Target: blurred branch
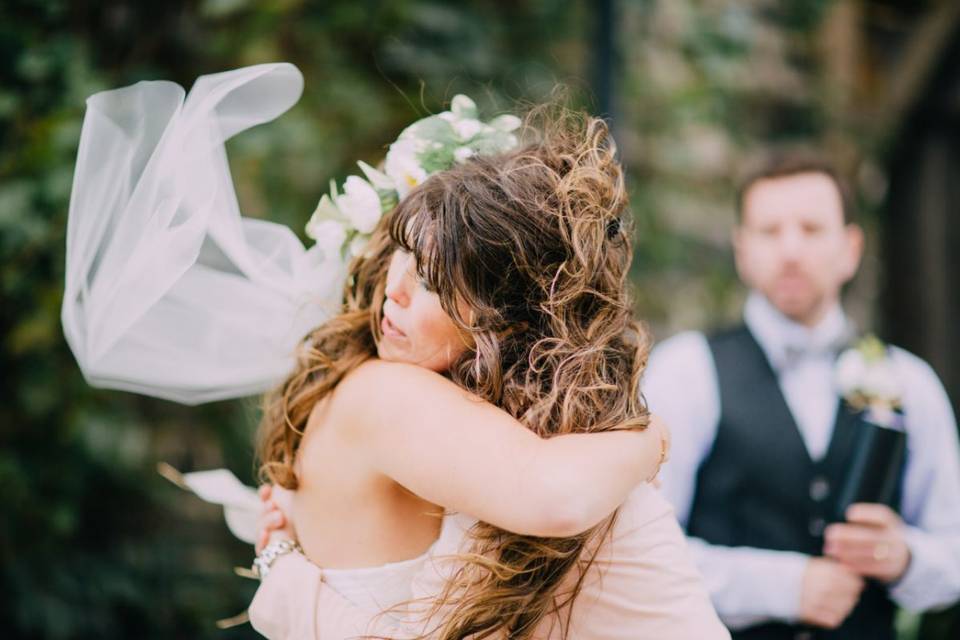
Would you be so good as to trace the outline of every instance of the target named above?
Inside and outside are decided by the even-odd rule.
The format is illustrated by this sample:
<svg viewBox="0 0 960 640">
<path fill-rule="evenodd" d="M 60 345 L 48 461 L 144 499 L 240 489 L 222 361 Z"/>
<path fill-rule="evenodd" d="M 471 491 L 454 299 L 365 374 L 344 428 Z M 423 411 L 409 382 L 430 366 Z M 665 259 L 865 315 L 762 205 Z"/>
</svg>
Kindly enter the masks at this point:
<svg viewBox="0 0 960 640">
<path fill-rule="evenodd" d="M 943 52 L 960 28 L 960 3 L 952 0 L 943 0 L 925 15 L 911 33 L 899 61 L 890 73 L 890 79 L 884 96 L 876 102 L 875 113 L 871 119 L 875 124 L 875 131 L 884 136 L 895 136 L 906 115 L 918 102 L 926 90 Z"/>
</svg>

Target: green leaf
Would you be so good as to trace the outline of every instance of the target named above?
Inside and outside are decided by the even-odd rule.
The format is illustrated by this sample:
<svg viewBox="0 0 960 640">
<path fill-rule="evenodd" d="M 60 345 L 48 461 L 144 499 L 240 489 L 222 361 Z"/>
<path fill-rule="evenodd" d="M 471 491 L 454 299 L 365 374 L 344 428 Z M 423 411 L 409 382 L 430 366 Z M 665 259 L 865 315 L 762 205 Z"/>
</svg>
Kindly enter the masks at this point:
<svg viewBox="0 0 960 640">
<path fill-rule="evenodd" d="M 420 120 L 407 127 L 399 136 L 400 139 L 417 139 L 429 142 L 438 142 L 442 144 L 455 144 L 458 140 L 456 133 L 452 126 L 449 122 L 438 116 L 430 116 L 430 117 Z"/>
<path fill-rule="evenodd" d="M 418 161 L 428 175 L 448 169 L 454 165 L 454 146 L 446 145 L 442 145 L 437 148 L 432 148 L 425 151 L 418 155 Z"/>
<path fill-rule="evenodd" d="M 378 195 L 380 196 L 381 212 L 383 214 L 390 212 L 397 206 L 399 200 L 397 192 L 394 190 L 388 191 L 378 191 Z"/>
<path fill-rule="evenodd" d="M 865 359 L 869 362 L 876 362 L 882 360 L 886 357 L 886 345 L 873 334 L 866 335 L 858 344 L 857 348 L 862 352 Z"/>
</svg>

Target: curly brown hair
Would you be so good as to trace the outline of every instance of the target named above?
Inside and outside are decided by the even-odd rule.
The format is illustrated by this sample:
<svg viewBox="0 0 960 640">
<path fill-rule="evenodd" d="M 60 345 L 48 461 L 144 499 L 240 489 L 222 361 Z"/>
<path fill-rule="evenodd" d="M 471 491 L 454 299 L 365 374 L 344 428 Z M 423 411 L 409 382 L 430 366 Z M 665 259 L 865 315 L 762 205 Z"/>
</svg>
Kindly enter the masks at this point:
<svg viewBox="0 0 960 640">
<path fill-rule="evenodd" d="M 292 464 L 313 404 L 330 392 L 346 374 L 377 352 L 387 265 L 396 247 L 412 252 L 419 274 L 438 295 L 443 309 L 475 344 L 451 364 L 448 374 L 455 383 L 504 410 L 541 437 L 580 432 L 646 428 L 650 415 L 637 389 L 649 349 L 648 332 L 634 319 L 626 282 L 632 254 L 623 175 L 607 125 L 600 119 L 552 105 L 532 109 L 525 121 L 522 147 L 506 154 L 476 157 L 434 175 L 409 193 L 377 229 L 365 254 L 352 262 L 342 313 L 305 336 L 294 373 L 265 399 L 259 446 L 262 478 L 291 489 L 298 485 Z M 470 550 L 435 602 L 427 636 L 445 639 L 501 635 L 527 639 L 542 619 L 568 610 L 595 555 L 595 545 L 611 528 L 615 513 L 599 525 L 574 537 L 548 538 L 514 534 L 482 522 L 470 529 Z M 471 310 L 469 319 L 459 312 L 458 302 Z"/>
</svg>

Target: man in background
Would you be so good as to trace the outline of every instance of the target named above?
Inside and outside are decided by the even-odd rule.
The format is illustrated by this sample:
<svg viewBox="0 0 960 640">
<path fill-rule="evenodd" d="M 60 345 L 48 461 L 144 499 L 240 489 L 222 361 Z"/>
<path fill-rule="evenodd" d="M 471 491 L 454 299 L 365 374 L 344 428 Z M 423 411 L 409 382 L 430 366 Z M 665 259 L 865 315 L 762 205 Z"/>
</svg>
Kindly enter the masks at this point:
<svg viewBox="0 0 960 640">
<path fill-rule="evenodd" d="M 916 611 L 945 606 L 960 597 L 960 458 L 955 420 L 942 385 L 926 362 L 894 346 L 886 351 L 900 388 L 907 453 L 894 505 L 857 504 L 847 509 L 844 522 L 830 524 L 828 514 L 853 454 L 854 412 L 842 400 L 833 381 L 837 354 L 851 345 L 857 334 L 841 305 L 841 289 L 858 271 L 865 235 L 855 222 L 847 188 L 830 165 L 809 157 L 779 157 L 750 175 L 741 185 L 733 243 L 738 275 L 750 290 L 741 327 L 710 335 L 688 331 L 662 342 L 651 357 L 643 389 L 651 410 L 663 417 L 674 433 L 670 462 L 663 470 L 663 490 L 674 505 L 721 618 L 739 639 L 892 638 L 895 604 Z"/>
</svg>

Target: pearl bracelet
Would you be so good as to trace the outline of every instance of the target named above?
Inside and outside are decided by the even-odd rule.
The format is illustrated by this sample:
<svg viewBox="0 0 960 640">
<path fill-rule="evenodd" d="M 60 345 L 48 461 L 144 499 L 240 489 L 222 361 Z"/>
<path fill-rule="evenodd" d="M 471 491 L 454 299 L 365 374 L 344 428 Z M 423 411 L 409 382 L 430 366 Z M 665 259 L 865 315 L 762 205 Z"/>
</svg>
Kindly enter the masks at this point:
<svg viewBox="0 0 960 640">
<path fill-rule="evenodd" d="M 297 542 L 289 539 L 283 539 L 271 543 L 264 548 L 254 559 L 252 569 L 253 571 L 261 581 L 265 578 L 274 562 L 280 557 L 291 552 L 295 552 L 303 555 L 303 550 Z"/>
</svg>

